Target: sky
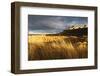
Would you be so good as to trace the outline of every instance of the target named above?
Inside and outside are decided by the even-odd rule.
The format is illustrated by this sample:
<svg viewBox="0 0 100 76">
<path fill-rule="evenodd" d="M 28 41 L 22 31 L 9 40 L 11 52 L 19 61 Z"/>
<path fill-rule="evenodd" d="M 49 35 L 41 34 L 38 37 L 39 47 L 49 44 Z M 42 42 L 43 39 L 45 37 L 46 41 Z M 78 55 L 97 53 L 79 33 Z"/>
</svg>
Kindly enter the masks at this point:
<svg viewBox="0 0 100 76">
<path fill-rule="evenodd" d="M 87 25 L 88 23 L 88 18 L 86 17 L 78 17 L 64 16 L 53 16 L 39 15 L 28 15 L 28 30 L 29 34 L 55 34 L 61 32 L 66 29 L 68 29 L 68 27 L 69 27 L 76 24 L 83 24 Z"/>
</svg>

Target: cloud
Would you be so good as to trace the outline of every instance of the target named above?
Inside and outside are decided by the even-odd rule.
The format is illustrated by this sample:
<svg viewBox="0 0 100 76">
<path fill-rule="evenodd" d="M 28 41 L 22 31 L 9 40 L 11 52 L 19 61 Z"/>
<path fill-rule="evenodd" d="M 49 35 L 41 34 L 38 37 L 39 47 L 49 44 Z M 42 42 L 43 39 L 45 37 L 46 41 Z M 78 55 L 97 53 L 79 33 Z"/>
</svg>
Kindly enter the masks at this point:
<svg viewBox="0 0 100 76">
<path fill-rule="evenodd" d="M 50 16 L 36 15 L 29 15 L 28 18 L 28 30 L 31 31 L 36 32 L 37 29 L 37 32 L 40 30 L 43 32 L 51 33 L 50 29 L 51 30 L 56 33 L 58 32 L 62 32 L 60 31 L 66 29 L 72 24 L 82 24 L 80 23 L 84 24 L 87 23 L 87 18 L 85 17 L 75 17 L 61 16 Z"/>
<path fill-rule="evenodd" d="M 42 30 L 49 29 L 64 29 L 65 28 L 64 24 L 65 25 L 63 21 L 61 21 L 59 17 L 48 17 L 44 16 L 46 17 L 41 16 L 43 17 L 38 17 L 38 18 L 37 20 L 36 16 L 32 18 L 29 17 L 29 29 L 34 30 L 40 30 L 44 29 Z"/>
</svg>

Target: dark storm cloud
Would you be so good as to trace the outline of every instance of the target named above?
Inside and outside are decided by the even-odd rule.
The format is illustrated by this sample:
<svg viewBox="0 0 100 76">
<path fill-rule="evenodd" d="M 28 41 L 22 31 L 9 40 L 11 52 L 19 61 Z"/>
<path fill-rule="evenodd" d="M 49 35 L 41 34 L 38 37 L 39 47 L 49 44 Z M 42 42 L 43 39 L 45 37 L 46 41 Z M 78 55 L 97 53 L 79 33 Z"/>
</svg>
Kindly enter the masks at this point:
<svg viewBox="0 0 100 76">
<path fill-rule="evenodd" d="M 75 17 L 61 16 L 50 16 L 36 15 L 29 15 L 28 18 L 28 27 L 29 33 L 30 31 L 34 33 L 35 32 L 39 33 L 38 32 L 40 31 L 44 33 L 53 33 L 54 32 L 55 33 L 60 32 L 65 29 L 67 29 L 70 25 L 77 24 L 87 24 L 88 20 L 87 22 L 87 17 Z"/>
</svg>

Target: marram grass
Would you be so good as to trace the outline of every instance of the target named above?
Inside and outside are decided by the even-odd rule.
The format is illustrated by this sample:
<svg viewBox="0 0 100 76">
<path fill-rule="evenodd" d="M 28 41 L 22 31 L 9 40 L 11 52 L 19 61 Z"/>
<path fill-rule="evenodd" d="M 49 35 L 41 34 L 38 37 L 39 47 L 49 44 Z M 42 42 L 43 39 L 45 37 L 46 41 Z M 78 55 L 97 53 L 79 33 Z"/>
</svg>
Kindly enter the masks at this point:
<svg viewBox="0 0 100 76">
<path fill-rule="evenodd" d="M 88 56 L 88 46 L 87 37 L 85 36 L 81 37 L 73 36 L 54 36 L 38 35 L 29 35 L 28 38 L 28 59 L 31 60 L 44 60 L 59 59 L 68 59 L 83 58 L 87 58 Z"/>
</svg>

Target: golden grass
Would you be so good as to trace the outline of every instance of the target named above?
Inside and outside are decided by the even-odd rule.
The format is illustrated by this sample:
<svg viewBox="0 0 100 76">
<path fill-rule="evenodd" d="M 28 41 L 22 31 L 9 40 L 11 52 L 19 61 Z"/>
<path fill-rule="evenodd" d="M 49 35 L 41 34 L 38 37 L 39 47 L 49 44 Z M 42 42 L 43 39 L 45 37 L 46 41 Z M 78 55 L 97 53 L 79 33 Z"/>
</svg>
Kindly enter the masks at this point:
<svg viewBox="0 0 100 76">
<path fill-rule="evenodd" d="M 87 37 L 80 37 L 82 38 L 75 36 L 67 36 L 69 37 L 65 36 L 53 36 L 37 35 L 29 35 L 28 38 L 28 57 L 29 55 L 28 59 L 31 60 L 41 60 L 56 59 L 64 59 L 79 58 L 87 58 L 88 53 L 87 46 Z"/>
</svg>

